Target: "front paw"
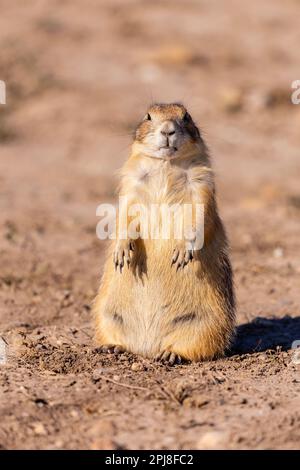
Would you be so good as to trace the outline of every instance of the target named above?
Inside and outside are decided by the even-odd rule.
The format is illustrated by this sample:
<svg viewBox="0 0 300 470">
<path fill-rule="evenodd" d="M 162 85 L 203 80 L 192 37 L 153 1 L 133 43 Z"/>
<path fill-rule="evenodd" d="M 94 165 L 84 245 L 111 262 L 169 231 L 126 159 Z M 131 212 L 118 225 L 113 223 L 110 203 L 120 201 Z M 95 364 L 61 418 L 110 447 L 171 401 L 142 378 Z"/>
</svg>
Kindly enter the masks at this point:
<svg viewBox="0 0 300 470">
<path fill-rule="evenodd" d="M 125 239 L 127 240 L 118 240 L 115 247 L 113 255 L 113 259 L 114 265 L 116 270 L 120 269 L 120 273 L 121 273 L 125 263 L 126 263 L 129 268 L 129 266 L 132 260 L 132 253 L 134 250 L 134 244 L 132 240 Z"/>
<path fill-rule="evenodd" d="M 183 269 L 187 264 L 193 260 L 194 256 L 194 250 L 192 244 L 188 242 L 182 242 L 182 244 L 177 245 L 175 248 L 173 252 L 172 259 L 172 265 L 175 265 L 176 269 L 176 270 Z"/>
<path fill-rule="evenodd" d="M 172 352 L 168 350 L 166 350 L 156 355 L 155 360 L 169 365 L 172 366 L 175 364 L 181 364 L 183 360 L 182 361 L 182 357 L 178 354 Z"/>
</svg>

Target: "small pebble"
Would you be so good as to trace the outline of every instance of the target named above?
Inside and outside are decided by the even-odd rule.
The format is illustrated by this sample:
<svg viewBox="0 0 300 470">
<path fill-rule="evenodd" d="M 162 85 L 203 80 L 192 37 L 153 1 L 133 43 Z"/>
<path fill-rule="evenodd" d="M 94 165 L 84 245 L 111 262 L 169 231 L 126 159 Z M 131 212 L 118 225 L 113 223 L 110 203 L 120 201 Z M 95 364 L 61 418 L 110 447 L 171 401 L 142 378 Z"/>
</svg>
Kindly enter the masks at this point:
<svg viewBox="0 0 300 470">
<path fill-rule="evenodd" d="M 92 378 L 95 381 L 99 381 L 101 377 L 105 371 L 105 369 L 103 368 L 97 368 L 97 369 L 93 371 Z"/>
<path fill-rule="evenodd" d="M 77 410 L 74 409 L 70 411 L 70 415 L 71 417 L 78 418 L 79 416 L 79 414 Z"/>
<path fill-rule="evenodd" d="M 33 423 L 33 430 L 36 435 L 38 435 L 42 436 L 47 435 L 47 432 L 45 426 L 40 422 L 35 422 L 37 423 Z"/>
<path fill-rule="evenodd" d="M 211 449 L 216 450 L 226 449 L 227 437 L 228 437 L 226 432 L 220 431 L 210 431 L 203 434 L 198 441 L 197 445 L 197 449 L 201 450 L 202 449 L 207 450 Z"/>
<path fill-rule="evenodd" d="M 134 362 L 131 367 L 131 370 L 134 371 L 140 371 L 144 370 L 144 368 L 143 364 L 136 362 Z"/>
</svg>

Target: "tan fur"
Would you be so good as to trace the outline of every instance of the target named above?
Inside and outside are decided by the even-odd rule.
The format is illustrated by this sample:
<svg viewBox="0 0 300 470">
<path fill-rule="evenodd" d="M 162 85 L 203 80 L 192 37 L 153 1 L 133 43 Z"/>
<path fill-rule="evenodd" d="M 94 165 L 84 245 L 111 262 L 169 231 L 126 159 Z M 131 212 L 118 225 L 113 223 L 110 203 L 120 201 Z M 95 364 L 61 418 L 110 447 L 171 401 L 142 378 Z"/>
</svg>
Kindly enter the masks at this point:
<svg viewBox="0 0 300 470">
<path fill-rule="evenodd" d="M 184 241 L 171 239 L 167 240 L 136 240 L 132 261 L 129 267 L 125 265 L 121 273 L 115 270 L 113 262 L 113 253 L 118 245 L 122 250 L 128 241 L 113 241 L 109 249 L 99 292 L 94 303 L 93 309 L 96 326 L 96 341 L 98 345 L 109 344 L 121 345 L 128 351 L 151 358 L 166 350 L 176 353 L 184 358 L 197 361 L 222 355 L 229 345 L 233 334 L 235 318 L 231 268 L 228 256 L 227 242 L 222 223 L 219 217 L 215 197 L 214 178 L 206 148 L 201 138 L 190 139 L 179 158 L 174 160 L 155 159 L 145 155 L 141 143 L 148 132 L 143 130 L 144 134 L 134 142 L 131 155 L 121 171 L 120 195 L 127 195 L 130 202 L 147 204 L 154 203 L 191 203 L 202 202 L 205 206 L 205 239 L 203 248 L 195 253 L 194 259 L 183 268 L 177 271 L 171 262 L 175 247 L 183 248 Z M 155 111 L 170 119 L 170 114 L 182 113 L 182 109 L 167 108 Z"/>
</svg>

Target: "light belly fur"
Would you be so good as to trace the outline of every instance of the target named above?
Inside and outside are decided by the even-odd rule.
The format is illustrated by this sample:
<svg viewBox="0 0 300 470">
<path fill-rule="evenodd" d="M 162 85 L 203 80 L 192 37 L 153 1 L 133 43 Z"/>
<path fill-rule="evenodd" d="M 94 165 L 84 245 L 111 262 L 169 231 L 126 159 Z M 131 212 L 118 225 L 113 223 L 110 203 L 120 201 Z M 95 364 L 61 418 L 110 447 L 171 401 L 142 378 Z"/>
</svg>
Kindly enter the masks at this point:
<svg viewBox="0 0 300 470">
<path fill-rule="evenodd" d="M 175 266 L 171 265 L 173 246 L 169 244 L 159 242 L 146 251 L 151 252 L 146 261 L 146 272 L 139 276 L 133 274 L 131 270 L 125 267 L 122 274 L 115 272 L 104 310 L 104 317 L 114 323 L 113 328 L 116 328 L 114 317 L 115 312 L 123 321 L 118 325 L 119 335 L 119 342 L 126 344 L 128 349 L 138 354 L 147 355 L 152 355 L 161 350 L 161 342 L 162 338 L 166 341 L 169 335 L 173 333 L 176 326 L 173 322 L 176 315 L 187 315 L 197 311 L 199 319 L 200 302 L 200 282 L 196 275 L 196 261 L 188 265 L 182 270 L 177 272 Z M 124 291 L 123 285 L 127 287 L 122 298 L 118 295 Z M 191 287 L 197 292 L 190 292 Z M 198 297 L 198 302 L 194 302 Z"/>
</svg>

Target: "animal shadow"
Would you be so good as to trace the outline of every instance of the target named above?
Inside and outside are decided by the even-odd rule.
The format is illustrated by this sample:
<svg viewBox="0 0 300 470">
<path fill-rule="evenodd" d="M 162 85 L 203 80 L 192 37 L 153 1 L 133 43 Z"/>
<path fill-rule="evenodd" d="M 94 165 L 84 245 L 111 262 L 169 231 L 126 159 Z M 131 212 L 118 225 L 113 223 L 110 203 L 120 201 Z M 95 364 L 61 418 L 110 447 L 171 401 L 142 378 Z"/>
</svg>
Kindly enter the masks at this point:
<svg viewBox="0 0 300 470">
<path fill-rule="evenodd" d="M 235 340 L 230 352 L 230 355 L 252 353 L 265 351 L 269 349 L 275 349 L 279 346 L 283 350 L 289 350 L 294 340 L 300 340 L 300 317 L 291 318 L 289 315 L 282 318 L 271 318 L 257 317 L 252 321 L 238 326 Z"/>
</svg>

